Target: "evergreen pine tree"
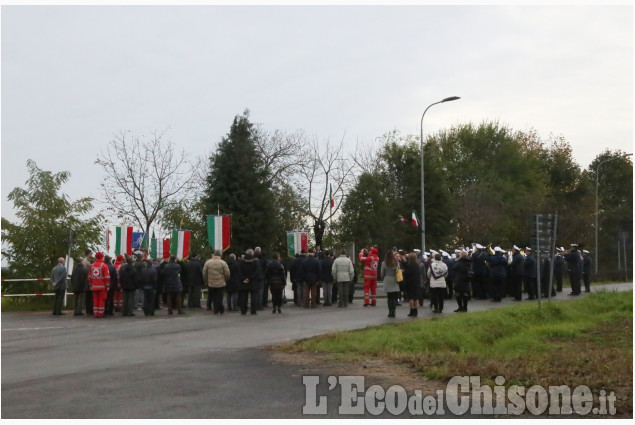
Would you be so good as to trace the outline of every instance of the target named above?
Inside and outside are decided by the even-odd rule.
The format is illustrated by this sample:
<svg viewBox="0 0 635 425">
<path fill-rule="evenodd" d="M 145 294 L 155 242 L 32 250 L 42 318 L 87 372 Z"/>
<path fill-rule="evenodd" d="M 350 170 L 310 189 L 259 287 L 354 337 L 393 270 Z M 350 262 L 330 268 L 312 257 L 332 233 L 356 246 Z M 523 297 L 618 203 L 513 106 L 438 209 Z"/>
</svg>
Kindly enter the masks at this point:
<svg viewBox="0 0 635 425">
<path fill-rule="evenodd" d="M 216 151 L 210 157 L 210 167 L 207 177 L 204 204 L 207 214 L 232 214 L 232 234 L 230 252 L 241 252 L 248 248 L 260 246 L 266 251 L 271 247 L 275 232 L 273 224 L 274 214 L 270 180 L 261 158 L 256 149 L 255 140 L 256 134 L 254 126 L 249 120 L 249 113 L 247 109 L 242 116 L 236 116 L 227 135 L 223 138 Z"/>
</svg>

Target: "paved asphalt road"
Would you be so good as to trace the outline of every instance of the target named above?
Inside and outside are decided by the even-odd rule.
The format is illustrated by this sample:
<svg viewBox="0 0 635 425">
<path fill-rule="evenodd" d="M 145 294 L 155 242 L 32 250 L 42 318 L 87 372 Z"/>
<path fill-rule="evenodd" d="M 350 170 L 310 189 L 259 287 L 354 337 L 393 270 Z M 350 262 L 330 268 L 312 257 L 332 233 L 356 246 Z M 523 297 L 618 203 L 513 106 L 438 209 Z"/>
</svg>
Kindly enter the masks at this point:
<svg viewBox="0 0 635 425">
<path fill-rule="evenodd" d="M 2 395 L 0 416 L 4 419 L 31 418 L 303 418 L 302 407 L 305 403 L 305 389 L 301 377 L 308 372 L 296 366 L 279 364 L 272 361 L 266 347 L 275 343 L 312 336 L 335 330 L 360 328 L 389 322 L 384 298 L 376 308 L 363 308 L 359 299 L 348 308 L 324 307 L 309 310 L 287 305 L 280 316 L 265 310 L 254 316 L 231 312 L 221 316 L 214 316 L 204 310 L 187 310 L 184 316 L 167 316 L 166 310 L 158 311 L 155 317 L 146 318 L 140 311 L 132 318 L 114 317 L 99 319 L 91 317 L 53 316 L 48 312 L 3 312 L 1 325 Z M 328 417 L 336 417 L 340 398 L 338 391 L 325 391 L 326 376 L 321 374 L 320 395 L 328 395 Z M 512 304 L 508 298 L 501 303 L 474 300 L 468 307 L 472 311 L 496 308 Z M 603 285 L 606 290 L 632 290 L 632 283 Z M 407 320 L 408 306 L 398 308 L 396 322 Z M 451 313 L 456 303 L 447 301 L 444 315 Z M 420 319 L 433 317 L 427 309 L 420 309 Z M 564 291 L 556 299 L 570 299 Z"/>
</svg>

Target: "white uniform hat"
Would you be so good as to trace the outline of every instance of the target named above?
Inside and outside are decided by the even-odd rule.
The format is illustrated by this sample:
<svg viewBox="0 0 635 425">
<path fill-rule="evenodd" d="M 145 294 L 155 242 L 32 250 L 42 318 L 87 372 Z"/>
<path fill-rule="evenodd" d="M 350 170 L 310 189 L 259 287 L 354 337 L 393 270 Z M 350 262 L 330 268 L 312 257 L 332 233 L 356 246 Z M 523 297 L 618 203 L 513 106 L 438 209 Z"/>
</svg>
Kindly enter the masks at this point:
<svg viewBox="0 0 635 425">
<path fill-rule="evenodd" d="M 475 247 L 478 249 L 484 249 L 484 246 L 478 243 L 476 243 Z"/>
<path fill-rule="evenodd" d="M 495 252 L 503 252 L 503 250 L 498 246 L 497 245 L 494 249 Z"/>
</svg>

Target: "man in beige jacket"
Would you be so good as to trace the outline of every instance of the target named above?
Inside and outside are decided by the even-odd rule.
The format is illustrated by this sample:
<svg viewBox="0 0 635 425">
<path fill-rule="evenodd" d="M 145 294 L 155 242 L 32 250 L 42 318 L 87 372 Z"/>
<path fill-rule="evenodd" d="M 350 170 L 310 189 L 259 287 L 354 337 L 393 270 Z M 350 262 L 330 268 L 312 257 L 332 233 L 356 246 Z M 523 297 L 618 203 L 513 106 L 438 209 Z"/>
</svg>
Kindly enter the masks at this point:
<svg viewBox="0 0 635 425">
<path fill-rule="evenodd" d="M 206 261 L 203 267 L 203 277 L 208 289 L 208 296 L 212 298 L 214 315 L 224 314 L 223 295 L 225 289 L 226 283 L 230 276 L 229 268 L 226 262 L 221 259 L 221 251 L 216 249 L 211 259 Z"/>
</svg>

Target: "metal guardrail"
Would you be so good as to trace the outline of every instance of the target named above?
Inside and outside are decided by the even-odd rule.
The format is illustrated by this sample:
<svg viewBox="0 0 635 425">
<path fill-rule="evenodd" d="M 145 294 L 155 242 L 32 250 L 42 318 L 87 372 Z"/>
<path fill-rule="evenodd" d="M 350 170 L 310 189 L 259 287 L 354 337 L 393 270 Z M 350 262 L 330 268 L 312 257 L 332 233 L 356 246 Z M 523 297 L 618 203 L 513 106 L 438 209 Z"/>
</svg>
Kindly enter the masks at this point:
<svg viewBox="0 0 635 425">
<path fill-rule="evenodd" d="M 31 297 L 50 296 L 54 296 L 56 293 L 40 293 L 18 294 L 10 294 L 0 293 L 0 297 Z M 0 279 L 0 283 L 9 282 L 27 282 L 31 283 L 34 282 L 38 282 L 49 281 L 49 278 L 27 278 L 23 279 Z M 64 308 L 67 304 L 67 299 L 68 295 L 73 295 L 69 292 L 65 292 L 64 303 L 63 302 Z"/>
</svg>

